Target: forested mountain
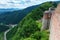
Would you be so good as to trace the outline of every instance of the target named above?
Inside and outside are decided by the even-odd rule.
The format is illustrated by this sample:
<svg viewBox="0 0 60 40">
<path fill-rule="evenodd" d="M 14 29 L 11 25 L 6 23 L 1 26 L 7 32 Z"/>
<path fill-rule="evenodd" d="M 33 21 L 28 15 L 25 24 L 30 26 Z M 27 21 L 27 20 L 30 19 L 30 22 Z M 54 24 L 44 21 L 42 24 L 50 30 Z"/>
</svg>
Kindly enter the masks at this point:
<svg viewBox="0 0 60 40">
<path fill-rule="evenodd" d="M 32 11 L 32 10 L 38 6 L 40 5 L 34 5 L 36 6 L 32 6 L 25 9 L 12 11 L 8 11 L 6 12 L 0 13 L 0 23 L 9 24 L 15 24 L 19 23 L 19 22 L 25 15 L 26 17 L 26 13 L 27 14 Z M 7 10 L 7 9 L 6 8 L 6 10 Z M 2 11 L 2 10 L 1 9 L 1 11 Z"/>
<path fill-rule="evenodd" d="M 42 4 L 35 9 L 31 11 L 33 12 L 31 12 L 24 17 L 20 22 L 18 25 L 19 26 L 14 27 L 7 35 L 7 39 L 10 40 L 48 40 L 49 34 L 48 30 L 42 31 L 40 30 L 42 25 L 41 22 L 42 21 L 39 21 L 42 17 L 45 10 L 47 10 L 51 7 L 53 6 L 56 7 L 58 5 L 54 3 L 56 2 L 46 2 Z"/>
<path fill-rule="evenodd" d="M 15 9 L 13 8 L 0 8 L 0 14 L 4 13 L 5 12 L 10 12 L 16 10 L 20 10 L 16 8 Z"/>
<path fill-rule="evenodd" d="M 5 32 L 8 28 L 9 30 L 9 27 L 4 25 L 0 25 L 0 33 L 3 32 Z"/>
</svg>

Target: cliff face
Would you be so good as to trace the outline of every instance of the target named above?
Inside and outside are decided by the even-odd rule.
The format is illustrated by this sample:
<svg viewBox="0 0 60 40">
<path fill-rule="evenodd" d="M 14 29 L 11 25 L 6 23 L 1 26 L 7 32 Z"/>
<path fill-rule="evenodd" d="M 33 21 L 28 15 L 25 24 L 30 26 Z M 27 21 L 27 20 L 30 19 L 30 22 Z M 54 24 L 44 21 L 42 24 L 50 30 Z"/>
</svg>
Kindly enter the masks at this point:
<svg viewBox="0 0 60 40">
<path fill-rule="evenodd" d="M 52 14 L 50 26 L 51 27 L 50 32 L 50 40 L 60 40 L 60 3 L 58 6 Z"/>
</svg>

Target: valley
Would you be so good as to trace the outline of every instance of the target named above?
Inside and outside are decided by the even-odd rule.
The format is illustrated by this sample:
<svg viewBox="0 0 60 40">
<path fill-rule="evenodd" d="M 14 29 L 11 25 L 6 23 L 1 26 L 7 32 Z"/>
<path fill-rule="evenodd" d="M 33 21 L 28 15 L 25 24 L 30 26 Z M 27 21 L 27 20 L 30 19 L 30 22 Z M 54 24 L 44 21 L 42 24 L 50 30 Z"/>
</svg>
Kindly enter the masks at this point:
<svg viewBox="0 0 60 40">
<path fill-rule="evenodd" d="M 18 25 L 16 24 L 14 25 L 5 25 L 10 27 L 9 28 L 9 29 L 4 32 L 4 40 L 7 40 L 7 37 L 6 36 L 9 31 L 16 26 Z"/>
<path fill-rule="evenodd" d="M 11 8 L 10 10 L 12 11 L 9 11 L 9 9 L 0 9 L 1 13 L 0 11 L 0 40 L 7 40 L 7 37 L 6 36 L 8 32 L 16 26 L 18 25 L 16 24 L 20 23 L 18 22 L 22 20 L 24 16 L 25 16 L 35 8 L 39 5 L 34 5 L 36 6 L 32 6 L 22 10 L 14 10 L 14 12 Z M 4 12 L 4 10 L 5 10 L 5 11 Z M 8 10 L 8 11 L 7 12 L 7 10 Z M 3 11 L 3 12 L 2 13 L 2 11 Z"/>
<path fill-rule="evenodd" d="M 0 40 L 49 40 L 48 37 L 49 39 L 49 34 L 50 34 L 49 30 L 47 30 L 41 31 L 42 23 L 41 18 L 42 20 L 43 15 L 45 10 L 47 10 L 51 7 L 53 6 L 55 8 L 57 6 L 58 2 L 44 2 L 46 3 L 42 3 L 42 4 L 29 7 L 23 10 L 12 11 L 10 12 L 6 12 L 2 14 L 0 14 Z"/>
<path fill-rule="evenodd" d="M 52 6 L 56 7 L 56 4 L 54 2 L 52 3 L 52 2 L 46 2 L 37 7 L 37 8 L 31 11 L 29 14 L 26 15 L 19 23 L 17 26 L 18 26 L 12 29 L 10 32 L 7 33 L 7 38 L 8 40 L 49 40 L 48 38 L 49 38 L 49 30 L 44 30 L 44 31 L 41 31 L 41 27 L 42 27 L 42 22 L 40 22 L 36 20 L 41 20 L 42 17 L 43 17 L 43 14 L 45 10 L 48 10 Z M 54 4 L 53 4 L 54 3 Z"/>
</svg>

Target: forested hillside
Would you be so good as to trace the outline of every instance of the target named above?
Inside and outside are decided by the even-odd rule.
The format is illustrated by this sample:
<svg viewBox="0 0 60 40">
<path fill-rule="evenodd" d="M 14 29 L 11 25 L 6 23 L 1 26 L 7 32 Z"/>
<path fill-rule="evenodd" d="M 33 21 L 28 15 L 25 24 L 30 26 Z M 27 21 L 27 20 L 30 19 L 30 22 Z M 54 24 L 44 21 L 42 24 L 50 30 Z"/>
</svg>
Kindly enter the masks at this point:
<svg viewBox="0 0 60 40">
<path fill-rule="evenodd" d="M 0 32 L 3 32 L 7 30 L 8 28 L 9 30 L 9 27 L 4 25 L 0 25 Z"/>
<path fill-rule="evenodd" d="M 7 12 L 9 11 L 1 13 L 0 14 L 0 23 L 9 24 L 16 24 L 20 22 L 23 17 L 24 17 L 30 12 L 38 6 L 39 5 L 34 5 L 36 6 L 32 6 L 25 9 L 12 11 Z"/>
<path fill-rule="evenodd" d="M 0 25 L 0 40 L 4 40 L 4 32 L 9 29 L 9 27 L 4 25 Z"/>
<path fill-rule="evenodd" d="M 4 37 L 4 33 L 2 31 L 0 34 L 0 40 L 5 40 L 3 39 Z"/>
<path fill-rule="evenodd" d="M 41 28 L 42 24 L 41 21 L 40 21 L 43 15 L 44 11 L 50 9 L 48 8 L 53 6 L 56 7 L 58 5 L 54 3 L 56 2 L 51 3 L 53 2 L 46 2 L 42 4 L 38 7 L 36 9 L 32 10 L 33 11 L 28 14 L 26 15 L 28 16 L 26 16 L 22 19 L 18 25 L 19 26 L 17 26 L 10 31 L 7 35 L 7 39 L 10 40 L 48 40 L 49 35 L 49 31 L 48 30 L 42 31 L 41 32 Z"/>
</svg>

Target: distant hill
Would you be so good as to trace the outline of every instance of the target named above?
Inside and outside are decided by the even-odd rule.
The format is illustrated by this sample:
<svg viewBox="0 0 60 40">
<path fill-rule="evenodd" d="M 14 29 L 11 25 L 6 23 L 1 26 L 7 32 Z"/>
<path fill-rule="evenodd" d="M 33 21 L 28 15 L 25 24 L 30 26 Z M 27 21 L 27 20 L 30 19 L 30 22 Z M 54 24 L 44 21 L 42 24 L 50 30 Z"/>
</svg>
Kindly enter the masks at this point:
<svg viewBox="0 0 60 40">
<path fill-rule="evenodd" d="M 24 15 L 25 17 L 26 15 L 27 14 L 40 5 L 34 5 L 36 6 L 32 6 L 25 9 L 21 10 L 9 11 L 1 13 L 0 14 L 0 23 L 9 24 L 15 24 L 19 23 L 20 20 L 23 19 Z M 10 10 L 12 10 L 11 8 Z M 3 10 L 3 9 L 2 8 L 2 10 Z M 6 8 L 6 10 L 7 10 L 7 9 Z M 8 10 L 9 10 L 9 9 L 8 8 Z"/>
<path fill-rule="evenodd" d="M 56 7 L 58 5 L 54 3 L 56 2 L 46 2 L 42 4 L 28 14 L 22 19 L 18 25 L 19 26 L 14 27 L 7 35 L 7 39 L 10 40 L 50 40 L 48 39 L 49 35 L 49 32 L 45 30 L 43 31 L 41 31 L 41 25 L 42 27 L 41 22 L 37 21 L 40 20 L 42 18 L 44 11 L 49 9 L 49 8 L 53 6 Z"/>
<path fill-rule="evenodd" d="M 3 8 L 0 8 L 0 14 L 1 14 L 5 12 L 10 12 L 15 10 L 19 10 L 21 9 L 13 8 L 5 8 L 7 9 Z"/>
</svg>

